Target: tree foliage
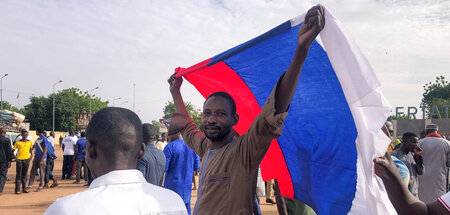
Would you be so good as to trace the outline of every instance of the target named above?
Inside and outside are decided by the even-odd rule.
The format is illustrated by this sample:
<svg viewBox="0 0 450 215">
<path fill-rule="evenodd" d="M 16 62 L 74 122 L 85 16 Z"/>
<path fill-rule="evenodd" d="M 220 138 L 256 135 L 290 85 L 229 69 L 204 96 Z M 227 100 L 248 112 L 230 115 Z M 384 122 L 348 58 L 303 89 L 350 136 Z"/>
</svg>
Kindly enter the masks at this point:
<svg viewBox="0 0 450 215">
<path fill-rule="evenodd" d="M 401 115 L 399 115 L 398 118 L 394 115 L 391 115 L 389 118 L 392 120 L 405 119 L 412 119 L 412 116 L 409 117 L 411 118 L 408 118 L 408 116 L 403 114 Z"/>
<path fill-rule="evenodd" d="M 194 106 L 189 102 L 185 102 L 185 105 L 188 112 L 190 116 L 193 120 L 194 122 L 201 131 L 203 131 L 203 129 L 201 125 L 201 121 L 202 115 L 200 111 L 196 110 Z M 163 110 L 164 116 L 163 114 L 163 118 L 167 119 L 172 117 L 172 115 L 175 111 L 175 106 L 173 102 L 174 101 L 168 101 L 166 104 L 166 105 Z"/>
<path fill-rule="evenodd" d="M 423 86 L 424 90 L 423 96 L 421 104 L 422 107 L 425 107 L 427 115 L 430 115 L 433 106 L 438 106 L 439 112 L 442 113 L 444 112 L 443 106 L 445 105 L 449 105 L 450 103 L 450 82 L 446 81 L 444 76 L 438 76 L 440 77 L 436 77 L 436 79 L 434 83 L 430 82 L 426 84 Z"/>
<path fill-rule="evenodd" d="M 25 106 L 25 117 L 29 120 L 31 129 L 35 129 L 39 126 L 43 126 L 47 130 L 52 130 L 53 97 L 55 100 L 55 130 L 64 131 L 76 128 L 76 116 L 84 110 L 89 113 L 89 105 L 91 100 L 92 114 L 108 105 L 108 101 L 103 101 L 94 95 L 90 96 L 87 91 L 83 92 L 76 88 L 70 88 L 59 91 L 55 94 L 52 94 L 47 97 L 42 96 L 30 98 L 30 104 Z"/>
<path fill-rule="evenodd" d="M 20 113 L 23 113 L 24 110 L 23 109 L 19 109 L 16 107 L 12 105 L 9 102 L 5 101 L 0 102 L 3 103 L 3 108 L 4 110 L 8 110 Z"/>
<path fill-rule="evenodd" d="M 157 120 L 152 120 L 151 123 L 153 125 L 153 129 L 154 129 L 156 135 L 160 136 L 161 134 L 161 132 L 159 132 L 159 121 Z"/>
</svg>

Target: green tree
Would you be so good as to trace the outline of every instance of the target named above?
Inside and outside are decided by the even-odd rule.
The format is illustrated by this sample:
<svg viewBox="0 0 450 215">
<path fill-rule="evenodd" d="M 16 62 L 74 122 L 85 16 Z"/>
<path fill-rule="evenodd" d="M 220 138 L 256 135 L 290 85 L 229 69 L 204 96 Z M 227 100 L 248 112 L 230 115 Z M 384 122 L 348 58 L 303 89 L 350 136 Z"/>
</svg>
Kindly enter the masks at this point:
<svg viewBox="0 0 450 215">
<path fill-rule="evenodd" d="M 440 77 L 436 77 L 436 79 L 434 83 L 430 82 L 426 84 L 423 86 L 424 90 L 423 96 L 421 104 L 422 107 L 425 107 L 426 113 L 429 117 L 433 109 L 432 108 L 433 106 L 437 106 L 441 114 L 445 112 L 443 106 L 446 105 L 450 105 L 450 82 L 446 81 L 444 76 L 438 76 Z"/>
<path fill-rule="evenodd" d="M 391 115 L 390 118 L 394 120 L 401 119 L 408 119 L 408 116 L 403 114 L 404 115 L 399 115 L 398 119 L 395 115 Z M 412 116 L 410 116 L 410 119 L 412 119 Z"/>
<path fill-rule="evenodd" d="M 8 110 L 20 113 L 23 113 L 23 109 L 19 109 L 16 107 L 12 105 L 9 102 L 5 101 L 0 102 L 4 104 L 2 105 L 4 110 Z"/>
<path fill-rule="evenodd" d="M 195 107 L 189 102 L 185 102 L 185 105 L 188 112 L 192 119 L 199 129 L 203 132 L 203 126 L 202 128 L 201 123 L 202 113 L 195 109 Z M 163 114 L 164 112 L 163 118 L 168 119 L 166 118 L 171 118 L 173 113 L 175 112 L 175 107 L 173 101 L 168 101 L 166 104 L 166 105 L 163 110 Z"/>
<path fill-rule="evenodd" d="M 89 113 L 89 104 L 91 100 L 92 114 L 103 108 L 108 106 L 108 101 L 103 101 L 94 95 L 90 96 L 88 93 L 75 88 L 70 88 L 59 91 L 55 94 L 52 94 L 47 97 L 39 96 L 41 97 L 30 97 L 30 104 L 25 106 L 25 116 L 30 122 L 31 129 L 35 129 L 39 126 L 43 126 L 47 130 L 52 130 L 52 124 L 53 98 L 55 99 L 55 130 L 65 131 L 67 130 L 76 128 L 76 115 L 84 110 Z"/>
<path fill-rule="evenodd" d="M 153 129 L 154 129 L 156 135 L 160 136 L 161 134 L 161 132 L 159 132 L 159 121 L 157 120 L 152 120 L 151 123 L 153 125 Z"/>
</svg>

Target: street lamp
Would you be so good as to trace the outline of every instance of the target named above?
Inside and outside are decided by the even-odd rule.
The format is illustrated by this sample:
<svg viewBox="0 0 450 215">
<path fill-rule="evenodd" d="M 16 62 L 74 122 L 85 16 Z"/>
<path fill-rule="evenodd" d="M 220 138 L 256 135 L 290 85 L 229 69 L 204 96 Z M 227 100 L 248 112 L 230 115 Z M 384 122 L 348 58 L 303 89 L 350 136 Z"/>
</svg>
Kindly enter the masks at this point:
<svg viewBox="0 0 450 215">
<path fill-rule="evenodd" d="M 58 82 L 54 83 L 53 88 L 53 108 L 52 115 L 53 113 L 52 123 L 53 121 L 52 127 L 52 131 L 56 130 L 55 129 L 55 95 L 56 97 L 55 92 L 55 86 L 60 83 L 64 81 L 60 80 Z"/>
<path fill-rule="evenodd" d="M 120 107 L 121 107 L 125 104 L 129 102 L 127 101 L 125 101 L 121 103 Z"/>
<path fill-rule="evenodd" d="M 113 99 L 112 106 L 114 106 L 115 101 L 121 99 L 121 97 L 117 97 L 119 98 Z"/>
<path fill-rule="evenodd" d="M 89 91 L 89 102 L 90 100 L 89 109 L 89 120 L 91 120 L 91 111 L 92 113 L 91 108 L 91 101 L 92 101 L 91 97 L 91 93 L 95 90 L 99 88 L 98 86 L 93 89 Z"/>
<path fill-rule="evenodd" d="M 0 82 L 0 109 L 3 110 L 3 106 L 2 91 L 2 81 L 4 77 L 8 76 L 8 73 L 6 73 L 1 77 Z"/>
</svg>

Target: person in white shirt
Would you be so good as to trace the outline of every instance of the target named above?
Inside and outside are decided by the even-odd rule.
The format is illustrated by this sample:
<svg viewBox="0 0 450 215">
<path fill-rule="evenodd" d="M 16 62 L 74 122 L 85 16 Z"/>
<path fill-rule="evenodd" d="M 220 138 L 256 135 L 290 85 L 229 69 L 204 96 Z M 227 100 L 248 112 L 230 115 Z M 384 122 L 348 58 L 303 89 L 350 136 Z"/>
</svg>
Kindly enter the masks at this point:
<svg viewBox="0 0 450 215">
<path fill-rule="evenodd" d="M 50 132 L 50 136 L 47 137 L 48 142 L 50 142 L 54 148 L 54 140 L 55 134 L 52 130 L 52 132 Z"/>
<path fill-rule="evenodd" d="M 21 133 L 20 136 L 19 134 L 13 142 L 15 143 L 17 141 L 23 140 L 22 139 Z M 28 140 L 33 142 L 33 138 L 30 136 L 28 136 L 27 139 Z M 24 131 L 28 131 L 24 129 L 22 129 L 21 132 L 22 133 Z"/>
<path fill-rule="evenodd" d="M 69 132 L 69 136 L 65 138 L 64 139 L 62 143 L 63 155 L 62 177 L 62 180 L 69 179 L 71 178 L 73 169 L 74 161 L 74 147 L 78 139 L 74 135 L 74 131 L 70 130 Z"/>
<path fill-rule="evenodd" d="M 144 155 L 145 149 L 143 142 L 143 137 L 141 121 L 135 113 L 127 109 L 114 107 L 108 107 L 97 112 L 92 118 L 87 129 L 87 133 L 86 160 L 92 174 L 95 179 L 86 191 L 64 197 L 56 200 L 47 210 L 45 214 L 50 215 L 79 214 L 87 215 L 108 214 L 112 215 L 117 214 L 124 215 L 145 214 L 160 215 L 187 215 L 186 208 L 181 198 L 174 192 L 148 183 L 140 171 L 136 170 L 137 161 Z"/>
</svg>

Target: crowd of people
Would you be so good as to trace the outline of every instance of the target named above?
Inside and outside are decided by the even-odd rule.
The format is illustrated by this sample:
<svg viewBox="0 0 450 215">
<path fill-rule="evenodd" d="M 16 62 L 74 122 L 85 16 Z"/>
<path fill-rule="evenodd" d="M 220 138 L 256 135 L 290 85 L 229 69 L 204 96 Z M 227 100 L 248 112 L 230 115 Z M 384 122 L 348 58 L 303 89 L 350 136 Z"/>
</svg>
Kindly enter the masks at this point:
<svg viewBox="0 0 450 215">
<path fill-rule="evenodd" d="M 3 191 L 4 185 L 7 178 L 6 174 L 7 168 L 10 168 L 12 160 L 16 161 L 15 194 L 19 195 L 23 193 L 29 193 L 33 186 L 36 175 L 38 176 L 39 184 L 35 191 L 38 192 L 43 189 L 54 188 L 59 185 L 58 180 L 53 176 L 54 160 L 58 158 L 55 153 L 55 132 L 50 132 L 48 136 L 42 127 L 36 128 L 36 134 L 38 137 L 34 142 L 28 131 L 24 129 L 21 130 L 19 135 L 14 139 L 12 145 L 10 139 L 6 138 L 6 128 L 0 128 L 0 141 L 2 145 L 1 149 L 0 158 L 6 161 L 6 168 L 0 168 L 5 173 L 1 175 L 0 193 Z M 60 145 L 63 151 L 64 157 L 61 180 L 71 179 L 76 174 L 76 181 L 73 183 L 79 183 L 81 175 L 81 167 L 85 167 L 83 177 L 88 182 L 88 168 L 84 160 L 85 156 L 86 141 L 85 136 L 85 132 L 77 132 L 75 136 L 75 131 L 70 131 L 68 136 L 60 140 Z M 72 171 L 73 165 L 76 158 L 76 171 Z M 28 172 L 31 173 L 28 179 Z M 52 181 L 51 185 L 48 184 Z"/>
<path fill-rule="evenodd" d="M 375 173 L 382 179 L 389 197 L 398 214 L 412 214 L 425 215 L 450 214 L 450 192 L 447 192 L 449 184 L 448 179 L 448 167 L 450 167 L 450 142 L 441 136 L 438 132 L 438 126 L 434 124 L 427 125 L 423 137 L 411 132 L 404 133 L 399 144 L 393 144 L 398 141 L 393 140 L 390 149 L 395 149 L 392 153 L 388 152 L 382 157 L 374 159 L 375 167 Z M 390 123 L 386 123 L 385 130 L 386 135 L 391 136 L 393 132 Z"/>
<path fill-rule="evenodd" d="M 200 131 L 186 110 L 180 90 L 183 81 L 182 77 L 171 76 L 168 81 L 175 108 L 167 136 L 163 136 L 158 141 L 152 124 L 143 124 L 137 115 L 128 109 L 113 107 L 104 108 L 94 114 L 85 132 L 78 133 L 70 131 L 68 136 L 62 140 L 63 159 L 62 180 L 72 180 L 75 160 L 76 164 L 75 184 L 85 179 L 89 188 L 85 191 L 57 199 L 44 214 L 222 214 L 260 214 L 256 191 L 259 166 L 273 139 L 280 137 L 285 119 L 304 63 L 311 45 L 325 24 L 323 6 L 315 6 L 309 10 L 299 31 L 297 48 L 289 68 L 279 79 L 258 115 L 246 134 L 239 135 L 231 129 L 239 120 L 234 99 L 224 91 L 210 94 L 204 103 L 201 122 L 204 132 Z M 422 138 L 411 132 L 406 133 L 390 147 L 393 153 L 374 159 L 375 172 L 384 182 L 390 200 L 399 214 L 450 214 L 450 194 L 446 194 L 447 187 L 446 176 L 450 161 L 450 144 L 437 133 L 437 125 L 428 125 L 426 136 Z M 16 140 L 12 149 L 6 147 L 5 131 L 4 127 L 0 131 L 2 149 L 0 153 L 0 190 L 4 185 L 4 170 L 10 167 L 13 149 L 17 151 L 16 194 L 29 193 L 37 173 L 41 181 L 36 191 L 47 188 L 49 180 L 53 180 L 51 188 L 59 185 L 52 173 L 54 162 L 54 133 L 47 137 L 42 127 L 36 130 L 38 137 L 33 145 L 26 130 L 22 131 L 20 139 Z M 281 197 L 276 179 L 274 183 L 276 203 L 280 214 L 297 214 L 301 204 Z M 192 212 L 190 204 L 193 179 L 198 172 L 199 181 L 197 200 Z M 28 186 L 26 186 L 27 172 L 30 162 L 32 166 Z M 382 128 L 389 135 L 389 125 Z M 30 161 L 31 154 L 35 154 L 34 159 Z M 309 209 L 305 214 L 314 214 Z M 267 202 L 274 203 L 269 197 Z"/>
</svg>

